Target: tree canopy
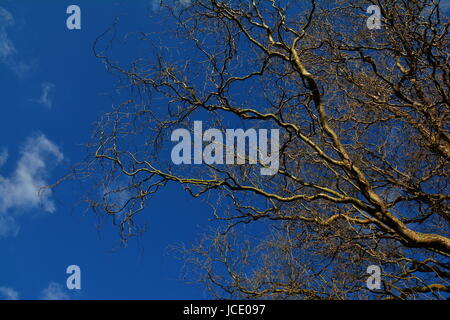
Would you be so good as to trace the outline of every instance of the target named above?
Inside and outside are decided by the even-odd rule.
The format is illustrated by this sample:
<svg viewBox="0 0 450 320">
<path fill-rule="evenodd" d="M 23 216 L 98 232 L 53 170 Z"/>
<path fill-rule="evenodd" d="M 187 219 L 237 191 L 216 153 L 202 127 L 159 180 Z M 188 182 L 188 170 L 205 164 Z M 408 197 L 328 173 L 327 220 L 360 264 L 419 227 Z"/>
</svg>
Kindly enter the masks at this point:
<svg viewBox="0 0 450 320">
<path fill-rule="evenodd" d="M 96 55 L 120 81 L 129 95 L 98 122 L 86 168 L 103 188 L 102 196 L 89 200 L 93 207 L 116 217 L 124 238 L 134 234 L 139 227 L 132 222 L 136 214 L 145 214 L 146 201 L 169 184 L 179 184 L 194 197 L 203 198 L 212 204 L 212 217 L 222 221 L 223 228 L 212 233 L 200 243 L 182 250 L 201 280 L 219 297 L 298 299 L 336 299 L 381 298 L 391 299 L 446 298 L 449 292 L 450 252 L 448 192 L 450 144 L 449 127 L 449 67 L 448 16 L 439 0 L 322 0 L 300 1 L 262 0 L 192 0 L 161 3 L 158 12 L 173 27 L 158 34 L 142 32 L 134 34 L 139 41 L 153 43 L 158 39 L 159 46 L 153 45 L 147 56 L 137 56 L 129 61 L 116 61 L 102 45 L 110 32 L 100 36 L 94 48 Z M 224 132 L 229 128 L 279 129 L 279 168 L 275 175 L 260 175 L 265 163 L 225 164 L 178 165 L 170 160 L 171 135 L 174 130 L 184 128 L 191 131 L 196 120 Z M 366 268 L 376 264 L 382 269 L 382 287 L 375 290 L 368 289 Z M 368 28 L 369 5 L 376 5 L 381 15 L 381 28 Z"/>
</svg>

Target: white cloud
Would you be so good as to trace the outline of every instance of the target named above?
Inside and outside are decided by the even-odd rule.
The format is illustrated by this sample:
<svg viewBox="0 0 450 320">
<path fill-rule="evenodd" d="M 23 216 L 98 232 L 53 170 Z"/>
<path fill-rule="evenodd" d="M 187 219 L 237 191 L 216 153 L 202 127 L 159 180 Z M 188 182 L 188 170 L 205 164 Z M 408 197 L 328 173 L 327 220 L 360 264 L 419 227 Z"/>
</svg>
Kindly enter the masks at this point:
<svg viewBox="0 0 450 320">
<path fill-rule="evenodd" d="M 45 212 L 53 213 L 56 209 L 52 198 L 52 194 L 51 190 L 41 188 L 49 184 L 47 181 L 50 169 L 62 161 L 63 155 L 57 146 L 42 134 L 39 134 L 28 138 L 20 150 L 20 156 L 14 171 L 8 176 L 4 176 L 0 174 L 0 236 L 12 236 L 17 235 L 19 228 L 16 220 L 19 215 L 32 209 L 41 207 Z M 6 161 L 7 154 L 4 150 L 0 155 L 2 162 Z"/>
<path fill-rule="evenodd" d="M 32 101 L 36 102 L 48 108 L 51 108 L 53 103 L 53 99 L 55 92 L 56 86 L 52 83 L 48 82 L 44 82 L 41 86 L 42 88 L 42 92 L 41 96 L 37 99 L 32 99 Z"/>
<path fill-rule="evenodd" d="M 69 300 L 70 298 L 66 291 L 64 290 L 63 286 L 58 283 L 54 282 L 50 282 L 50 283 L 47 288 L 45 288 L 42 292 L 40 300 Z"/>
<path fill-rule="evenodd" d="M 24 75 L 31 69 L 30 65 L 22 61 L 17 58 L 17 50 L 14 44 L 10 39 L 8 34 L 7 29 L 15 25 L 15 20 L 12 14 L 4 8 L 0 7 L 0 63 L 7 65 L 15 73 L 20 77 Z"/>
<path fill-rule="evenodd" d="M 13 289 L 9 287 L 0 287 L 0 300 L 17 300 L 19 299 L 19 295 L 18 292 Z"/>
</svg>

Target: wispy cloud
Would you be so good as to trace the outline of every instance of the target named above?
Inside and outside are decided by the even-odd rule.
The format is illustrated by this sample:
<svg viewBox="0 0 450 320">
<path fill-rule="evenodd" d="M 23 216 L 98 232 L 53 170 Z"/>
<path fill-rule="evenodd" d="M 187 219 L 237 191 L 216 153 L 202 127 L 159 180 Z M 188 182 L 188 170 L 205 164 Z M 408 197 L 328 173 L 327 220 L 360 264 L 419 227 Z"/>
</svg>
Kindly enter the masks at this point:
<svg viewBox="0 0 450 320">
<path fill-rule="evenodd" d="M 12 236 L 17 235 L 19 228 L 17 221 L 17 217 L 21 214 L 40 207 L 46 212 L 53 213 L 56 209 L 52 197 L 52 192 L 48 189 L 41 189 L 48 184 L 47 180 L 50 169 L 63 160 L 63 155 L 55 144 L 42 134 L 38 134 L 28 138 L 20 150 L 20 156 L 14 171 L 8 176 L 4 176 L 0 174 L 0 236 Z M 7 159 L 7 152 L 3 151 L 0 155 L 3 164 Z"/>
<path fill-rule="evenodd" d="M 8 156 L 8 150 L 4 148 L 0 150 L 0 167 L 1 167 L 6 163 Z"/>
<path fill-rule="evenodd" d="M 56 87 L 53 83 L 48 82 L 44 82 L 41 86 L 42 90 L 41 96 L 37 99 L 31 99 L 31 101 L 36 102 L 46 107 L 46 108 L 50 108 L 52 107 L 54 95 L 55 95 Z"/>
<path fill-rule="evenodd" d="M 14 73 L 20 77 L 24 75 L 31 69 L 30 65 L 18 59 L 17 55 L 18 53 L 16 48 L 14 44 L 10 39 L 8 34 L 7 29 L 15 25 L 15 20 L 12 14 L 4 8 L 0 7 L 0 63 L 7 65 Z"/>
<path fill-rule="evenodd" d="M 54 282 L 50 282 L 47 288 L 46 288 L 42 291 L 40 299 L 43 300 L 70 300 L 70 297 L 66 291 L 61 284 Z"/>
<path fill-rule="evenodd" d="M 154 12 L 158 11 L 161 7 L 161 0 L 153 0 L 151 1 L 152 9 Z"/>
<path fill-rule="evenodd" d="M 0 300 L 17 300 L 19 299 L 19 295 L 17 291 L 16 292 L 13 288 L 7 287 L 0 287 Z"/>
<path fill-rule="evenodd" d="M 14 45 L 8 36 L 6 29 L 14 25 L 15 23 L 14 19 L 11 13 L 4 8 L 0 7 L 0 59 L 3 63 L 9 58 L 17 52 Z"/>
<path fill-rule="evenodd" d="M 153 0 L 151 1 L 152 9 L 155 12 L 159 11 L 164 4 L 166 4 L 170 5 L 174 7 L 186 7 L 190 5 L 191 4 L 191 0 Z"/>
</svg>

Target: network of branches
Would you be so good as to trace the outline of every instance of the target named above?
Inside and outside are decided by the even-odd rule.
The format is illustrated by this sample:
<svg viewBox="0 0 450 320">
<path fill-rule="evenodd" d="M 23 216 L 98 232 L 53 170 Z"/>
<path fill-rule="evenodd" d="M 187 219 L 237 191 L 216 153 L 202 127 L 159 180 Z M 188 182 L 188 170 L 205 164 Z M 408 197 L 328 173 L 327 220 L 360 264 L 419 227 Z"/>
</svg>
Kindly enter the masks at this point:
<svg viewBox="0 0 450 320">
<path fill-rule="evenodd" d="M 100 48 L 110 32 L 101 36 L 95 46 L 96 54 L 120 80 L 121 90 L 128 92 L 128 98 L 103 116 L 98 123 L 88 167 L 100 184 L 101 196 L 89 201 L 94 208 L 114 217 L 124 239 L 136 233 L 138 227 L 134 222 L 138 215 L 153 214 L 145 210 L 147 201 L 169 184 L 179 185 L 193 196 L 211 203 L 211 216 L 223 224 L 193 247 L 185 248 L 187 262 L 209 289 L 219 297 L 295 299 L 346 299 L 367 298 L 394 299 L 447 298 L 450 291 L 450 252 L 448 192 L 450 144 L 449 127 L 449 65 L 448 18 L 439 0 L 319 0 L 303 1 L 259 0 L 194 0 L 168 3 L 162 2 L 157 14 L 165 17 L 164 31 L 135 33 L 136 39 L 152 48 L 147 56 L 138 56 L 131 61 L 116 61 Z M 261 165 L 174 165 L 170 159 L 170 134 L 177 128 L 192 128 L 192 122 L 199 119 L 215 128 L 275 128 L 280 130 L 280 169 L 274 176 L 260 176 Z M 378 291 L 366 288 L 366 267 L 377 264 L 382 270 L 382 286 Z M 368 5 L 378 5 L 382 18 L 381 29 L 370 30 L 366 26 Z M 171 213 L 176 223 L 178 213 Z"/>
</svg>

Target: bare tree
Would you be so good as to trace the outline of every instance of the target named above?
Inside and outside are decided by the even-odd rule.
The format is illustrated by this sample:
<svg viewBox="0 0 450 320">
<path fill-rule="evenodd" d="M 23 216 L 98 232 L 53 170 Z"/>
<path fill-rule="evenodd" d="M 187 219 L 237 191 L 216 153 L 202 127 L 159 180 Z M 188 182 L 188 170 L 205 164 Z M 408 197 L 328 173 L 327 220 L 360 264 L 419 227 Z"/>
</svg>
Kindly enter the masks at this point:
<svg viewBox="0 0 450 320">
<path fill-rule="evenodd" d="M 96 54 L 121 80 L 121 86 L 130 93 L 125 102 L 116 106 L 99 121 L 93 146 L 94 153 L 88 167 L 100 181 L 102 195 L 90 202 L 93 207 L 115 217 L 125 239 L 137 231 L 133 218 L 144 210 L 147 200 L 169 183 L 179 184 L 194 197 L 202 197 L 212 204 L 214 218 L 223 221 L 223 229 L 212 233 L 189 251 L 188 260 L 208 287 L 219 297 L 298 299 L 333 299 L 384 298 L 390 299 L 447 298 L 449 293 L 450 257 L 448 190 L 450 144 L 449 131 L 449 71 L 448 19 L 438 0 L 389 0 L 369 1 L 193 0 L 162 4 L 160 14 L 165 14 L 172 30 L 159 34 L 140 32 L 136 38 L 153 44 L 153 54 L 138 57 L 129 64 L 115 62 L 100 48 L 108 33 L 97 39 Z M 193 165 L 174 165 L 170 159 L 171 133 L 178 128 L 193 128 L 193 121 L 200 119 L 215 128 L 280 129 L 280 165 L 276 175 L 260 175 L 264 163 L 236 165 L 213 164 Z M 381 289 L 367 289 L 368 265 L 379 265 L 382 271 Z M 368 5 L 377 5 L 381 14 L 381 29 L 368 29 Z M 161 47 L 154 45 L 156 39 L 161 40 Z"/>
</svg>

